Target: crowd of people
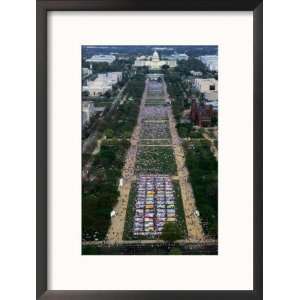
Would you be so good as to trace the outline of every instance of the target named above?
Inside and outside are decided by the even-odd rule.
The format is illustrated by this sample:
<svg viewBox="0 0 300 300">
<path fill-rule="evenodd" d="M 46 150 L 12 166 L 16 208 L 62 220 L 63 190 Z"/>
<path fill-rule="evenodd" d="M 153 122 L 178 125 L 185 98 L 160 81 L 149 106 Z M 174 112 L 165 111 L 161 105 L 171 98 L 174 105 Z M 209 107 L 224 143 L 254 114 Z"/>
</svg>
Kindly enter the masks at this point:
<svg viewBox="0 0 300 300">
<path fill-rule="evenodd" d="M 143 120 L 165 120 L 168 118 L 167 107 L 161 106 L 145 106 L 142 112 L 142 116 Z"/>
<path fill-rule="evenodd" d="M 166 139 L 170 138 L 170 134 L 169 125 L 167 121 L 165 122 L 161 122 L 157 123 L 153 122 L 147 122 L 143 123 L 142 129 L 141 132 L 141 139 Z"/>
<path fill-rule="evenodd" d="M 148 96 L 150 99 L 157 98 L 155 97 L 161 98 L 163 95 L 163 86 L 162 82 L 159 82 L 154 80 L 150 80 L 148 84 Z"/>
</svg>

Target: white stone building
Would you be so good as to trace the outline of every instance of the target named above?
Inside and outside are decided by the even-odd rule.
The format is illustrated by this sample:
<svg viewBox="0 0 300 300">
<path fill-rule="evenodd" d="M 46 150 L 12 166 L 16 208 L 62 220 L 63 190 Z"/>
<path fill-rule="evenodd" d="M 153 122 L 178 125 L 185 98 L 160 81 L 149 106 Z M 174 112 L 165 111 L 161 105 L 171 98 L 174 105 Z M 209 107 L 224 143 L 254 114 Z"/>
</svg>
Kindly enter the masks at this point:
<svg viewBox="0 0 300 300">
<path fill-rule="evenodd" d="M 114 60 L 115 62 L 116 57 L 113 55 L 103 55 L 99 54 L 101 55 L 94 55 L 90 58 L 85 60 L 87 61 L 85 62 L 94 63 L 101 63 L 105 62 L 111 64 Z"/>
<path fill-rule="evenodd" d="M 202 72 L 200 71 L 196 71 L 192 70 L 191 72 L 190 70 L 191 75 L 196 76 L 202 76 Z"/>
<path fill-rule="evenodd" d="M 218 110 L 218 82 L 216 79 L 212 78 L 205 79 L 203 78 L 195 78 L 194 81 L 194 86 L 203 94 L 203 98 L 206 104 L 212 106 L 214 110 Z"/>
<path fill-rule="evenodd" d="M 82 77 L 83 79 L 87 77 L 92 74 L 92 70 L 88 68 L 82 68 Z"/>
<path fill-rule="evenodd" d="M 83 127 L 84 125 L 89 123 L 92 117 L 95 113 L 96 112 L 95 110 L 94 103 L 91 101 L 83 101 L 82 104 L 82 123 Z"/>
<path fill-rule="evenodd" d="M 173 60 L 160 60 L 159 55 L 157 51 L 155 51 L 152 56 L 147 56 L 149 57 L 143 56 L 137 57 L 134 64 L 135 67 L 141 67 L 145 66 L 150 68 L 151 69 L 160 69 L 163 65 L 167 65 L 172 68 L 176 67 L 177 65 L 177 63 L 175 59 Z"/>
<path fill-rule="evenodd" d="M 218 56 L 216 55 L 203 55 L 205 56 L 200 56 L 199 59 L 207 66 L 210 71 L 218 71 Z"/>
<path fill-rule="evenodd" d="M 90 96 L 98 96 L 102 95 L 108 91 L 112 90 L 112 87 L 121 80 L 122 80 L 122 72 L 109 72 L 107 73 L 102 73 L 98 74 L 96 79 L 92 81 L 87 81 L 85 86 L 81 87 L 83 91 L 88 91 Z"/>
<path fill-rule="evenodd" d="M 204 99 L 208 102 L 217 101 L 218 99 L 218 91 L 212 91 L 208 92 L 205 92 L 204 95 Z"/>
<path fill-rule="evenodd" d="M 194 86 L 202 93 L 210 93 L 214 91 L 218 92 L 218 82 L 216 79 L 212 78 L 205 79 L 203 78 L 195 78 L 194 81 Z"/>
<path fill-rule="evenodd" d="M 108 91 L 112 90 L 112 84 L 110 83 L 105 79 L 100 76 L 99 78 L 98 76 L 95 80 L 91 81 L 87 81 L 86 85 L 82 87 L 83 91 L 88 91 L 90 96 L 99 96 L 107 92 Z"/>
<path fill-rule="evenodd" d="M 113 85 L 114 84 L 115 84 L 121 81 L 122 79 L 122 72 L 108 72 L 107 75 L 107 80 L 111 81 Z"/>
<path fill-rule="evenodd" d="M 176 53 L 171 55 L 168 57 L 168 59 L 173 60 L 178 60 L 176 61 L 184 60 L 188 60 L 189 58 L 189 56 L 187 54 L 183 53 L 180 54 Z"/>
</svg>

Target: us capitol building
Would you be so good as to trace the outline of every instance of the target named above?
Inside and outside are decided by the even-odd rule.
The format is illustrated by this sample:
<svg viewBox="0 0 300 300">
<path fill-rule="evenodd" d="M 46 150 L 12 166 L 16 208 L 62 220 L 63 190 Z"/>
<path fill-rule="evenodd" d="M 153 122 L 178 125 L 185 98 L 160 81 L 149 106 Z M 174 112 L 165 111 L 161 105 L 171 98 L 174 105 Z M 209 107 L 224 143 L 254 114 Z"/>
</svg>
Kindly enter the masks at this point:
<svg viewBox="0 0 300 300">
<path fill-rule="evenodd" d="M 143 56 L 137 57 L 134 64 L 135 67 L 143 67 L 145 66 L 150 68 L 151 69 L 160 69 L 163 65 L 167 65 L 171 68 L 173 68 L 177 66 L 177 64 L 176 59 L 160 60 L 159 55 L 157 52 L 158 51 L 155 51 L 152 56 L 147 56 L 149 57 Z"/>
</svg>

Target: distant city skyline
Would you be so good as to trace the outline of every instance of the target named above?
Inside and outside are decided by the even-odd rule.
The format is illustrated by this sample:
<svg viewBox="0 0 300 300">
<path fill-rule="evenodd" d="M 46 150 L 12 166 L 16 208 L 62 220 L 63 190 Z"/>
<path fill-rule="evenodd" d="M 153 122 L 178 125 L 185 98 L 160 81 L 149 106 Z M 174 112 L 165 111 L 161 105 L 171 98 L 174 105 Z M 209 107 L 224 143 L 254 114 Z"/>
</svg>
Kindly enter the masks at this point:
<svg viewBox="0 0 300 300">
<path fill-rule="evenodd" d="M 104 45 L 100 46 L 94 45 L 87 45 L 82 47 L 82 52 L 83 56 L 90 56 L 96 54 L 107 54 L 116 53 L 125 54 L 123 53 L 132 54 L 138 54 L 142 53 L 150 55 L 156 50 L 160 53 L 161 51 L 164 54 L 170 54 L 175 52 L 182 53 L 191 54 L 196 56 L 207 55 L 218 55 L 218 46 L 214 45 L 200 46 L 193 45 L 189 46 L 163 45 L 147 45 L 125 46 L 121 45 L 109 46 Z"/>
</svg>

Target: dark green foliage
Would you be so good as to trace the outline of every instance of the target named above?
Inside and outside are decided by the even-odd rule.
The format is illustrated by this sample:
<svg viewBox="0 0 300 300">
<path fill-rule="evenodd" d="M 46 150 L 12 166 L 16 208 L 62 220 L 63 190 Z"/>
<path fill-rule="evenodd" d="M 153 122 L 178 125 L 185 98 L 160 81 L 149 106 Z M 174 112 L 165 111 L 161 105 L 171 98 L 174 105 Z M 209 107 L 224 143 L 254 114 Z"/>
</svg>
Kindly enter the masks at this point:
<svg viewBox="0 0 300 300">
<path fill-rule="evenodd" d="M 168 92 L 172 99 L 173 99 L 172 106 L 173 113 L 175 118 L 177 122 L 179 121 L 185 108 L 185 101 L 186 93 L 183 88 L 181 82 L 181 78 L 179 74 L 175 72 L 169 72 L 165 77 L 167 85 Z"/>
<path fill-rule="evenodd" d="M 218 147 L 218 140 L 214 140 L 214 145 L 217 149 Z"/>
<path fill-rule="evenodd" d="M 108 128 L 113 131 L 113 136 L 116 137 L 120 138 L 124 137 L 125 134 L 130 137 L 135 126 L 139 110 L 140 98 L 138 100 L 134 101 L 128 101 L 128 100 L 117 108 L 111 119 L 107 124 Z"/>
<path fill-rule="evenodd" d="M 186 164 L 188 168 L 190 176 L 190 180 L 192 185 L 197 207 L 200 213 L 205 233 L 215 237 L 218 235 L 218 184 L 218 163 L 210 150 L 209 143 L 205 141 L 199 141 L 201 142 L 185 143 L 184 147 L 186 154 Z"/>
<path fill-rule="evenodd" d="M 213 115 L 211 122 L 212 122 L 211 126 L 218 126 L 218 117 L 216 114 L 214 117 Z"/>
<path fill-rule="evenodd" d="M 94 63 L 92 63 L 93 72 L 96 73 L 102 73 L 109 72 L 122 71 L 124 76 L 126 76 L 128 71 L 131 69 L 131 65 L 128 61 L 124 60 L 115 60 L 110 64 L 106 62 Z"/>
<path fill-rule="evenodd" d="M 82 129 L 82 140 L 86 139 L 91 133 L 99 121 L 99 113 L 97 113 L 91 117 L 89 124 L 86 124 Z"/>
<path fill-rule="evenodd" d="M 171 248 L 171 249 L 169 253 L 171 255 L 182 255 L 183 254 L 180 248 L 178 247 L 175 247 Z"/>
<path fill-rule="evenodd" d="M 109 119 L 105 122 L 105 127 L 113 131 L 113 136 L 116 137 L 121 138 L 125 137 L 128 138 L 130 137 L 135 126 L 139 110 L 140 101 L 143 94 L 145 82 L 145 77 L 142 75 L 136 75 L 129 81 L 123 95 L 126 95 L 127 100 L 114 111 Z M 133 98 L 133 101 L 128 99 Z"/>
<path fill-rule="evenodd" d="M 113 130 L 111 129 L 106 129 L 105 132 L 106 137 L 108 138 L 112 138 L 114 134 Z"/>
<path fill-rule="evenodd" d="M 197 129 L 194 129 L 192 124 L 188 123 L 178 123 L 176 126 L 178 133 L 181 138 L 187 138 L 189 137 L 194 139 L 198 138 L 202 138 L 203 129 L 202 128 L 195 130 Z"/>
<path fill-rule="evenodd" d="M 88 97 L 89 96 L 89 92 L 87 91 L 82 91 L 82 97 Z"/>
<path fill-rule="evenodd" d="M 161 68 L 164 73 L 169 69 L 169 65 L 163 65 Z M 160 77 L 159 79 L 161 80 Z"/>
<path fill-rule="evenodd" d="M 131 186 L 131 190 L 130 190 L 127 208 L 126 212 L 126 216 L 123 235 L 123 240 L 132 240 L 137 238 L 133 235 L 133 229 L 134 219 L 135 207 L 136 189 L 136 187 L 137 189 L 135 181 Z"/>
<path fill-rule="evenodd" d="M 190 138 L 194 139 L 199 138 L 203 138 L 202 132 L 203 133 L 202 129 L 201 128 L 197 130 L 192 130 L 190 133 Z"/>
<path fill-rule="evenodd" d="M 91 158 L 91 156 L 92 155 L 88 154 L 83 153 L 82 156 L 82 163 L 83 167 Z"/>
<path fill-rule="evenodd" d="M 82 255 L 96 255 L 98 254 L 97 247 L 93 245 L 86 245 L 82 247 Z"/>
<path fill-rule="evenodd" d="M 185 138 L 189 137 L 192 130 L 193 126 L 192 124 L 184 124 L 178 123 L 176 126 L 178 133 L 181 138 Z"/>
<path fill-rule="evenodd" d="M 114 133 L 114 136 L 119 137 L 123 137 L 125 133 L 130 137 L 136 122 L 139 111 L 139 107 L 141 98 L 143 94 L 145 82 L 145 77 L 142 75 L 136 75 L 130 79 L 124 91 L 123 95 L 126 95 L 127 100 L 121 105 L 119 105 L 117 109 L 114 113 L 110 120 L 106 124 L 108 128 L 112 129 Z M 133 102 L 127 99 L 133 98 Z"/>
<path fill-rule="evenodd" d="M 179 239 L 184 239 L 187 235 L 187 230 L 186 226 L 184 210 L 181 194 L 180 185 L 179 187 L 179 182 L 174 180 L 173 183 L 174 190 L 175 194 L 176 208 L 176 216 L 177 220 L 176 223 L 178 227 L 180 232 L 180 236 Z"/>
<path fill-rule="evenodd" d="M 129 141 L 111 141 L 109 142 L 103 142 L 100 152 L 95 158 L 92 166 L 91 175 L 94 176 L 94 180 L 90 182 L 83 182 L 82 189 L 82 225 L 83 239 L 87 240 L 104 239 L 110 224 L 110 213 L 113 207 L 116 203 L 119 195 L 118 186 L 118 181 L 121 175 L 121 170 L 124 164 L 126 152 L 129 146 Z"/>
<path fill-rule="evenodd" d="M 142 244 L 137 241 L 137 243 L 124 245 L 120 244 L 112 245 L 82 245 L 82 255 L 146 255 L 217 255 L 218 251 L 216 245 L 211 245 L 204 247 L 200 244 L 191 246 L 188 244 L 180 244 L 176 242 L 172 243 L 152 243 Z"/>
<path fill-rule="evenodd" d="M 204 75 L 208 73 L 209 71 L 207 67 L 199 60 L 195 58 L 190 58 L 187 60 L 182 60 L 178 62 L 178 65 L 175 70 L 183 75 L 187 76 L 190 75 L 190 71 L 192 70 L 197 71 L 201 71 L 203 74 Z"/>
<path fill-rule="evenodd" d="M 137 74 L 133 77 L 132 77 L 125 89 L 124 93 L 129 99 L 129 97 L 133 97 L 135 100 L 142 97 L 145 86 L 145 75 L 141 74 Z"/>
<path fill-rule="evenodd" d="M 166 222 L 165 224 L 161 235 L 161 239 L 165 240 L 166 241 L 173 242 L 179 239 L 180 239 L 181 236 L 179 228 L 176 222 Z"/>
</svg>

